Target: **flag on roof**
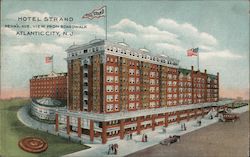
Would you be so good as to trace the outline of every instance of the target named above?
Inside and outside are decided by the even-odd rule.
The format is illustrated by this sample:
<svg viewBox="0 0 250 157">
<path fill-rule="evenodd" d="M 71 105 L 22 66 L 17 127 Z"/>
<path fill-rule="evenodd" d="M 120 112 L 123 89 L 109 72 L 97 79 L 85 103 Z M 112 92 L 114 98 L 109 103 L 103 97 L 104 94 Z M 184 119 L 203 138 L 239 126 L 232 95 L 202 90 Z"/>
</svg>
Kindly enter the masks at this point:
<svg viewBox="0 0 250 157">
<path fill-rule="evenodd" d="M 198 47 L 196 48 L 192 48 L 188 50 L 187 51 L 187 56 L 197 56 L 198 54 L 199 48 Z"/>
<path fill-rule="evenodd" d="M 98 9 L 94 9 L 92 12 L 88 13 L 86 13 L 86 14 L 81 17 L 83 18 L 87 18 L 91 20 L 95 18 L 105 17 L 106 15 L 106 6 L 102 6 L 102 7 Z"/>
<path fill-rule="evenodd" d="M 45 57 L 45 63 L 49 63 L 53 62 L 53 56 L 49 56 Z"/>
</svg>

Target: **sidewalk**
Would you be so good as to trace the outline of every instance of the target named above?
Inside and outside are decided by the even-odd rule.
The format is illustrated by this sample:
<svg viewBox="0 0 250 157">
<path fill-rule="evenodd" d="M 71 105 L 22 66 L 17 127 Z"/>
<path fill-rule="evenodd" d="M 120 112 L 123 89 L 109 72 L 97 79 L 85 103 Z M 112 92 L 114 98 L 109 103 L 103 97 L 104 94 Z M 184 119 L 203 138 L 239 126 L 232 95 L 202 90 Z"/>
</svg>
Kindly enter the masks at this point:
<svg viewBox="0 0 250 157">
<path fill-rule="evenodd" d="M 29 105 L 25 105 L 27 106 L 24 106 L 20 109 L 19 109 L 17 113 L 17 117 L 19 120 L 20 121 L 25 125 L 31 128 L 47 132 L 50 132 L 51 134 L 55 134 L 54 124 L 48 124 L 40 122 L 36 120 L 31 117 L 30 116 L 28 112 L 29 108 Z"/>
<path fill-rule="evenodd" d="M 26 105 L 24 106 L 18 110 L 17 114 L 17 118 L 26 126 L 36 130 L 40 130 L 52 134 L 59 136 L 62 138 L 69 139 L 69 135 L 66 132 L 66 130 L 64 131 L 55 132 L 55 124 L 51 124 L 43 123 L 34 119 L 30 116 L 28 112 L 29 112 L 29 105 Z M 78 142 L 82 141 L 82 143 L 92 143 L 90 140 L 89 136 L 84 136 L 83 134 L 81 138 L 80 139 L 77 135 L 77 134 L 72 132 L 70 135 L 71 142 L 72 141 Z M 92 142 L 95 143 L 101 144 L 101 140 L 96 139 Z"/>
<path fill-rule="evenodd" d="M 201 127 L 197 125 L 196 120 L 190 120 L 189 122 L 185 122 L 187 129 L 186 131 L 181 131 L 181 129 L 180 124 L 170 125 L 170 126 L 166 128 L 166 133 L 163 133 L 162 128 L 163 127 L 159 127 L 154 130 L 156 131 L 150 131 L 152 130 L 142 132 L 141 135 L 133 135 L 133 139 L 131 140 L 126 140 L 126 137 L 122 140 L 116 139 L 118 140 L 109 141 L 105 144 L 87 144 L 92 148 L 85 150 L 66 155 L 64 156 L 67 157 L 74 157 L 87 156 L 87 157 L 91 156 L 95 157 L 108 156 L 125 156 L 127 155 L 152 146 L 159 144 L 160 141 L 166 138 L 171 135 L 182 135 L 187 133 L 207 126 L 215 123 L 218 122 L 218 117 L 215 118 L 211 120 L 206 118 L 201 119 L 202 123 Z M 119 147 L 118 148 L 118 154 L 116 155 L 107 155 L 108 147 L 109 144 L 115 144 L 113 143 L 117 143 Z M 233 110 L 234 113 L 241 113 L 245 112 L 249 110 L 249 106 L 244 106 L 244 107 Z M 145 133 L 148 135 L 148 142 L 141 142 L 142 134 Z"/>
</svg>

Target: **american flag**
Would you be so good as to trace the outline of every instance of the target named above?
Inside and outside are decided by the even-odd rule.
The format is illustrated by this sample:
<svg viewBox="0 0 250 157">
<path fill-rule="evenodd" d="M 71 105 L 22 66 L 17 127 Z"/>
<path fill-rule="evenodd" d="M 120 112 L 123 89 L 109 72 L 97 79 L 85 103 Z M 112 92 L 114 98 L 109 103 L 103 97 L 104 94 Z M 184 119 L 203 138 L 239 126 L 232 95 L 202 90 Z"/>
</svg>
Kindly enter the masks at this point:
<svg viewBox="0 0 250 157">
<path fill-rule="evenodd" d="M 53 56 L 49 56 L 45 57 L 45 63 L 49 63 L 53 62 Z"/>
<path fill-rule="evenodd" d="M 87 18 L 91 20 L 95 18 L 105 17 L 106 15 L 106 6 L 102 6 L 102 7 L 98 9 L 94 9 L 94 10 L 90 12 L 85 14 L 85 15 L 82 16 L 82 18 Z"/>
<path fill-rule="evenodd" d="M 187 51 L 187 56 L 197 56 L 198 54 L 199 48 L 198 47 L 196 48 L 192 48 L 188 50 Z"/>
</svg>

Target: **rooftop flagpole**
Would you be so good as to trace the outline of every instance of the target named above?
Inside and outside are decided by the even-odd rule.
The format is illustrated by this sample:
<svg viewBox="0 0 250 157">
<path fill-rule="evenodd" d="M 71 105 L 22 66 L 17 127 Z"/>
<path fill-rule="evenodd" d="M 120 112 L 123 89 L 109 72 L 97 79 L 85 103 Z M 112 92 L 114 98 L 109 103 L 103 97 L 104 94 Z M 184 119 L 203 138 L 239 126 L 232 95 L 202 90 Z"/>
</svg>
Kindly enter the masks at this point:
<svg viewBox="0 0 250 157">
<path fill-rule="evenodd" d="M 52 73 L 53 71 L 53 66 L 54 62 L 53 55 L 51 56 L 52 62 Z"/>
<path fill-rule="evenodd" d="M 107 41 L 107 6 L 105 4 L 105 38 Z"/>
<path fill-rule="evenodd" d="M 87 13 L 82 16 L 82 18 L 86 18 L 91 20 L 96 18 L 105 17 L 105 40 L 107 40 L 107 22 L 108 24 L 107 19 L 107 6 L 105 5 L 104 4 L 101 8 L 95 9 L 90 12 Z"/>
<path fill-rule="evenodd" d="M 197 51 L 197 60 L 198 72 L 199 70 L 199 51 Z"/>
</svg>

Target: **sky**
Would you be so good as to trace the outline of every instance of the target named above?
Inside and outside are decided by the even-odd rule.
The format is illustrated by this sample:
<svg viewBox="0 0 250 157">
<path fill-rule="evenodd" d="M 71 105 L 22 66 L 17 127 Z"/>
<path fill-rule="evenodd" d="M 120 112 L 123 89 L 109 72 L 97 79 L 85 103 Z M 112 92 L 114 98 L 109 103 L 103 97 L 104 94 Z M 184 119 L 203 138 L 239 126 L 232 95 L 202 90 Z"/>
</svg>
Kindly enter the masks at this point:
<svg viewBox="0 0 250 157">
<path fill-rule="evenodd" d="M 48 1 L 31 1 L 27 0 L 23 1 L 3 0 L 1 6 L 1 71 L 1 98 L 21 96 L 29 96 L 29 80 L 32 76 L 42 74 L 47 74 L 51 72 L 51 64 L 45 64 L 44 60 L 46 56 L 54 55 L 54 72 L 66 72 L 66 49 L 73 44 L 82 44 L 96 38 L 105 39 L 105 18 L 89 20 L 80 18 L 85 14 L 90 12 L 105 5 L 107 6 L 107 20 L 108 40 L 115 42 L 120 42 L 124 40 L 129 46 L 137 49 L 145 47 L 150 50 L 153 55 L 167 55 L 179 59 L 181 67 L 190 69 L 192 64 L 197 69 L 197 57 L 187 57 L 186 50 L 195 47 L 199 47 L 200 68 L 201 72 L 207 69 L 208 73 L 215 74 L 220 72 L 220 97 L 242 97 L 248 100 L 249 94 L 249 1 L 243 1 L 149 1 L 79 1 Z M 16 35 L 21 31 L 30 32 L 34 31 L 53 32 L 73 32 L 73 36 L 67 35 L 55 36 L 57 35 L 41 36 Z M 69 25 L 86 26 L 86 28 L 76 28 L 72 29 L 62 28 L 32 28 L 33 25 Z M 72 17 L 74 21 L 36 21 L 37 18 L 42 19 L 46 17 L 60 17 L 67 18 Z M 35 17 L 34 21 L 18 21 L 18 17 Z M 6 25 L 29 25 L 31 28 L 10 28 Z"/>
</svg>

